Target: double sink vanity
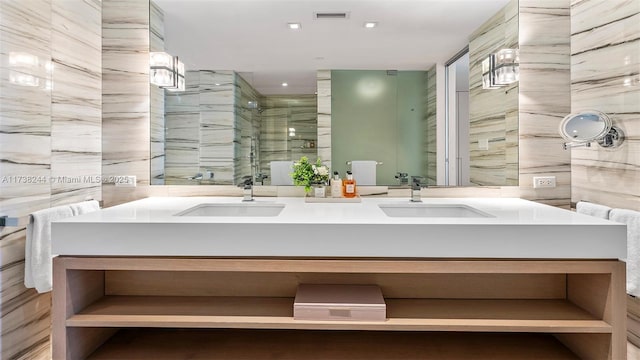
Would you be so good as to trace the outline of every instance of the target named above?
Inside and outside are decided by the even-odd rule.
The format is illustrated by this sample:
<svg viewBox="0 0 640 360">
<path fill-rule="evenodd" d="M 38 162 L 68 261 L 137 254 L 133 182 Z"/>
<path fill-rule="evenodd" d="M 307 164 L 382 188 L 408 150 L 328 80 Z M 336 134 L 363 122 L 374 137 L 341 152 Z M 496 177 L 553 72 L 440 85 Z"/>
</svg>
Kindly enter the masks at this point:
<svg viewBox="0 0 640 360">
<path fill-rule="evenodd" d="M 54 359 L 163 358 L 219 359 L 419 359 L 426 358 L 449 359 L 622 359 L 626 358 L 625 305 L 626 226 L 521 199 L 428 198 L 417 204 L 403 198 L 366 198 L 354 203 L 306 203 L 304 198 L 259 198 L 252 202 L 230 197 L 182 198 L 148 198 L 53 223 L 54 283 L 53 343 Z M 293 302 L 299 284 L 344 284 L 380 286 L 387 306 L 386 321 L 302 320 L 293 319 Z"/>
</svg>

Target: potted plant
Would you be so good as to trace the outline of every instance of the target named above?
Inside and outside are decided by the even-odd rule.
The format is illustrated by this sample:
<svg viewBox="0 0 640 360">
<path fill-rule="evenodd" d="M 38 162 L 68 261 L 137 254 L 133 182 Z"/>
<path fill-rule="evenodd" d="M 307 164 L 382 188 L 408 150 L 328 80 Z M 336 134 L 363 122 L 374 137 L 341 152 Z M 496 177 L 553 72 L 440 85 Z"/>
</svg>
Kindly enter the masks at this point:
<svg viewBox="0 0 640 360">
<path fill-rule="evenodd" d="M 293 173 L 291 174 L 294 184 L 298 186 L 304 186 L 307 193 L 311 193 L 312 188 L 316 189 L 314 192 L 316 197 L 324 197 L 324 192 L 325 186 L 329 178 L 329 170 L 327 166 L 323 165 L 321 160 L 319 157 L 315 163 L 315 164 L 309 162 L 309 160 L 306 156 L 302 156 L 299 161 L 294 163 L 293 168 Z"/>
</svg>

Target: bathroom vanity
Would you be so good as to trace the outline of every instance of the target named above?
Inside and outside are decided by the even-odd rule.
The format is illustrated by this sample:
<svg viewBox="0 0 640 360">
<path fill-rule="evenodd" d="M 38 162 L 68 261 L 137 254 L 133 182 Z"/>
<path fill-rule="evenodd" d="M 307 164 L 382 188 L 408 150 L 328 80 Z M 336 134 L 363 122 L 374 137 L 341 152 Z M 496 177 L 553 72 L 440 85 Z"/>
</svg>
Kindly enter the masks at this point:
<svg viewBox="0 0 640 360">
<path fill-rule="evenodd" d="M 53 359 L 170 359 L 420 359 L 424 358 L 515 359 L 626 359 L 625 263 L 626 251 L 626 227 L 618 224 L 519 199 L 425 199 L 416 205 L 399 198 L 365 198 L 359 203 L 305 203 L 304 198 L 265 198 L 246 204 L 238 198 L 149 198 L 53 223 L 54 282 Z M 379 285 L 388 308 L 386 321 L 328 321 L 294 320 L 293 311 L 294 298 L 298 284 L 348 284 Z"/>
</svg>

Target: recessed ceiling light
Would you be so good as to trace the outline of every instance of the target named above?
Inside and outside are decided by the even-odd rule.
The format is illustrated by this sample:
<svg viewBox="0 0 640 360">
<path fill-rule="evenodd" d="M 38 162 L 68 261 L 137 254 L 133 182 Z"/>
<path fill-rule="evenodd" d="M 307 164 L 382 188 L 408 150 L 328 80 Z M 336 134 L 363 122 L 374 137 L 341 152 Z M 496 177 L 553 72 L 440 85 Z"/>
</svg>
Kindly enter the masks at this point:
<svg viewBox="0 0 640 360">
<path fill-rule="evenodd" d="M 293 30 L 297 30 L 301 29 L 301 24 L 299 23 L 288 23 L 288 27 Z"/>
<path fill-rule="evenodd" d="M 283 87 L 287 87 L 288 85 L 288 83 L 284 82 L 282 84 Z"/>
<path fill-rule="evenodd" d="M 222 84 L 218 83 L 215 83 L 216 86 L 220 86 Z"/>
<path fill-rule="evenodd" d="M 365 28 L 370 28 L 368 29 L 375 28 L 377 26 L 377 22 L 365 22 L 364 25 Z"/>
</svg>

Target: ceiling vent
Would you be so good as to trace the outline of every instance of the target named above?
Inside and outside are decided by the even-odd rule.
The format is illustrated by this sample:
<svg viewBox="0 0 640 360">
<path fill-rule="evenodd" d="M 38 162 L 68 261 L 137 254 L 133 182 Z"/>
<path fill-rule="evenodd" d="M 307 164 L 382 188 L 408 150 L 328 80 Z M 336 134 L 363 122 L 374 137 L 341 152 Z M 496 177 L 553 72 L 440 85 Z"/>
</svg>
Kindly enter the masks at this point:
<svg viewBox="0 0 640 360">
<path fill-rule="evenodd" d="M 317 19 L 345 19 L 349 18 L 349 13 L 347 12 L 314 12 L 314 18 Z"/>
</svg>

